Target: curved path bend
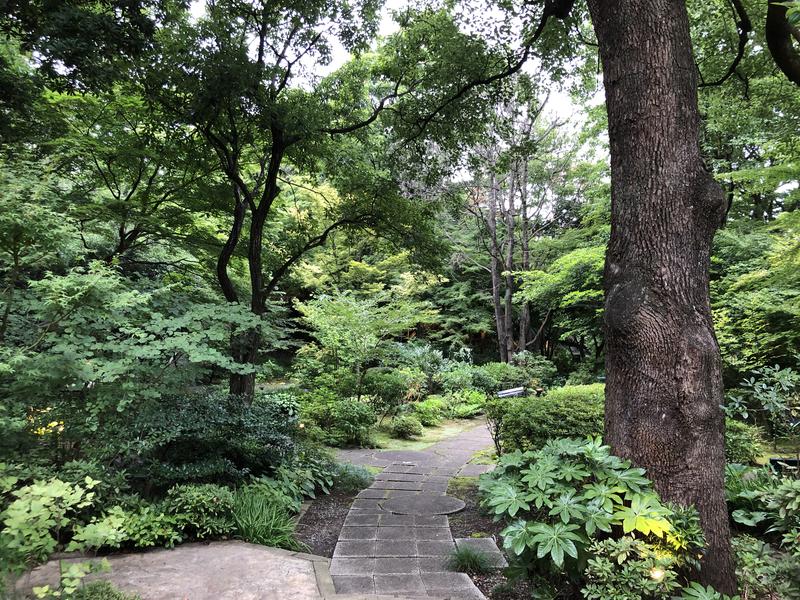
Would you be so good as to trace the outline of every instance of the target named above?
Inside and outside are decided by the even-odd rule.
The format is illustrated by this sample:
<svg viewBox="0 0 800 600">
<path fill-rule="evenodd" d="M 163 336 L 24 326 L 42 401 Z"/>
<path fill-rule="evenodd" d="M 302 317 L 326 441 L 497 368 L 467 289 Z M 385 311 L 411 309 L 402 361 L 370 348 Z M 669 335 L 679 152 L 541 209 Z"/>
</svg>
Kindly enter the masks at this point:
<svg viewBox="0 0 800 600">
<path fill-rule="evenodd" d="M 339 453 L 339 460 L 367 466 L 383 467 L 373 484 L 358 494 L 351 507 L 341 531 L 329 570 L 338 594 L 393 596 L 461 600 L 486 599 L 467 575 L 446 570 L 446 561 L 455 548 L 447 515 L 463 508 L 463 501 L 445 495 L 450 478 L 460 475 L 476 475 L 487 470 L 489 466 L 467 464 L 476 452 L 492 446 L 492 442 L 485 423 L 481 422 L 473 428 L 419 451 L 344 450 Z"/>
</svg>

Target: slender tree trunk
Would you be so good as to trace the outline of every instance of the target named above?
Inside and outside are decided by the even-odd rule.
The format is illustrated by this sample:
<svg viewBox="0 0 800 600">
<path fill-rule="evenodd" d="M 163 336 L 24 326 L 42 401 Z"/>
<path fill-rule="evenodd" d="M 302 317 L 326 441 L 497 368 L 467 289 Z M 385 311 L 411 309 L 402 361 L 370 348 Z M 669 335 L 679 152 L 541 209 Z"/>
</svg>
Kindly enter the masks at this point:
<svg viewBox="0 0 800 600">
<path fill-rule="evenodd" d="M 515 234 L 515 216 L 514 205 L 516 173 L 513 169 L 509 174 L 510 180 L 507 208 L 504 203 L 503 216 L 506 227 L 505 235 L 504 276 L 504 327 L 506 334 L 506 362 L 512 362 L 515 353 L 513 320 L 514 266 Z"/>
<path fill-rule="evenodd" d="M 508 333 L 505 329 L 505 321 L 502 308 L 500 294 L 501 281 L 500 272 L 500 250 L 497 233 L 497 220 L 499 187 L 496 174 L 492 173 L 490 177 L 489 204 L 487 219 L 490 241 L 490 267 L 492 291 L 492 296 L 497 334 L 498 345 L 501 362 L 508 362 L 506 339 Z"/>
<path fill-rule="evenodd" d="M 711 319 L 709 301 L 709 261 L 712 238 L 726 211 L 724 194 L 704 168 L 700 154 L 696 70 L 693 60 L 686 7 L 683 0 L 588 0 L 602 59 L 609 125 L 612 183 L 612 230 L 605 264 L 606 392 L 606 438 L 614 452 L 645 468 L 664 499 L 697 506 L 708 545 L 699 579 L 724 593 L 733 594 L 736 588 L 725 499 L 721 361 Z"/>
<path fill-rule="evenodd" d="M 520 237 L 521 251 L 521 271 L 530 271 L 530 219 L 528 213 L 528 169 L 527 160 L 523 160 L 521 167 L 520 187 L 520 227 L 521 233 Z M 519 330 L 519 351 L 526 351 L 528 343 L 528 332 L 530 328 L 530 306 L 527 301 L 523 301 L 520 309 Z"/>
</svg>

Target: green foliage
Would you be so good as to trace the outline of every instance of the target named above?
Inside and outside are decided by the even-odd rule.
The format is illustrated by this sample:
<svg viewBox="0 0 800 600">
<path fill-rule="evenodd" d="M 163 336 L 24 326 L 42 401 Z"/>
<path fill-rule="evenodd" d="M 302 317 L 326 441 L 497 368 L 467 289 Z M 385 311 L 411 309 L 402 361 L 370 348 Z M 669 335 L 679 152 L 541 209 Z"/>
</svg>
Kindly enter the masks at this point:
<svg viewBox="0 0 800 600">
<path fill-rule="evenodd" d="M 657 598 L 666 600 L 671 598 L 673 593 L 680 588 L 678 573 L 675 568 L 675 559 L 671 556 L 657 553 L 653 546 L 635 538 L 626 536 L 619 539 L 610 538 L 593 542 L 589 548 L 592 558 L 588 559 L 585 575 L 586 583 L 581 591 L 584 598 L 588 600 L 636 600 L 640 598 Z"/>
<path fill-rule="evenodd" d="M 402 439 L 409 439 L 421 436 L 423 432 L 423 427 L 421 421 L 415 417 L 409 415 L 394 417 L 390 424 L 390 430 L 393 436 Z"/>
<path fill-rule="evenodd" d="M 504 451 L 519 449 L 525 450 L 541 448 L 548 440 L 564 437 L 596 436 L 602 434 L 604 419 L 604 384 L 594 384 L 579 386 L 567 386 L 552 389 L 542 397 L 521 397 L 495 403 L 492 408 L 492 419 L 495 423 L 499 422 L 499 438 Z"/>
<path fill-rule="evenodd" d="M 377 420 L 374 410 L 368 403 L 354 399 L 344 399 L 311 404 L 303 407 L 304 418 L 312 422 L 318 427 L 322 441 L 333 446 L 370 446 L 372 439 L 372 428 Z"/>
<path fill-rule="evenodd" d="M 346 463 L 339 463 L 336 466 L 333 476 L 333 490 L 343 493 L 354 493 L 365 489 L 371 485 L 374 479 L 373 474 L 363 466 Z"/>
<path fill-rule="evenodd" d="M 489 363 L 473 368 L 472 385 L 477 389 L 482 391 L 487 394 L 495 394 L 500 390 L 523 385 L 529 387 L 531 383 L 525 370 L 512 364 L 494 362 L 496 363 Z"/>
<path fill-rule="evenodd" d="M 462 545 L 455 549 L 448 558 L 446 565 L 449 570 L 454 571 L 472 574 L 483 574 L 492 571 L 492 562 L 489 556 L 485 553 L 472 547 Z"/>
<path fill-rule="evenodd" d="M 596 558 L 595 562 L 589 561 L 589 597 L 600 598 L 611 586 L 620 584 L 615 569 L 627 570 L 635 578 L 660 564 L 656 559 L 667 555 L 671 557 L 668 567 L 677 569 L 694 563 L 705 542 L 696 512 L 667 506 L 661 503 L 642 469 L 632 468 L 630 463 L 610 454 L 609 448 L 596 439 L 590 438 L 583 442 L 572 439 L 553 440 L 540 449 L 523 452 L 519 450 L 502 455 L 495 471 L 480 478 L 482 505 L 497 519 L 509 523 L 502 533 L 504 546 L 515 558 L 517 572 L 528 574 L 539 572 L 566 573 L 574 577 L 581 576 L 587 565 L 586 559 Z M 672 588 L 653 586 L 654 593 L 667 592 Z M 636 557 L 629 565 L 623 565 L 628 553 Z M 639 581 L 637 589 L 648 590 L 646 582 Z M 610 569 L 612 555 L 617 567 Z M 610 537 L 610 541 L 592 544 Z"/>
<path fill-rule="evenodd" d="M 753 420 L 767 426 L 772 436 L 798 436 L 796 419 L 800 416 L 800 373 L 790 368 L 781 368 L 778 364 L 771 367 L 767 366 L 753 370 L 751 376 L 741 383 L 741 389 L 727 396 L 725 407 L 727 414 Z"/>
<path fill-rule="evenodd" d="M 91 506 L 94 496 L 91 490 L 95 485 L 95 481 L 87 477 L 83 485 L 72 485 L 56 479 L 35 482 L 13 490 L 15 480 L 9 479 L 3 480 L 4 494 L 8 493 L 13 498 L 0 516 L 3 526 L 0 536 L 0 555 L 9 566 L 18 569 L 44 561 L 65 541 L 65 535 L 75 523 L 76 513 L 81 509 Z"/>
<path fill-rule="evenodd" d="M 419 324 L 432 321 L 434 315 L 428 306 L 405 299 L 385 299 L 378 296 L 368 299 L 360 299 L 349 293 L 344 292 L 327 295 L 322 295 L 314 300 L 304 303 L 297 302 L 296 307 L 321 347 L 319 361 L 337 368 L 343 367 L 356 373 L 356 389 L 352 391 L 352 395 L 360 395 L 367 364 L 377 359 L 389 348 L 388 343 L 391 338 L 412 329 Z"/>
<path fill-rule="evenodd" d="M 165 489 L 176 483 L 236 483 L 251 475 L 258 476 L 267 473 L 294 454 L 299 412 L 296 401 L 291 396 L 260 394 L 250 403 L 222 392 L 209 390 L 198 393 L 165 397 L 158 401 L 148 402 L 135 414 L 119 414 L 102 430 L 103 442 L 101 458 L 111 460 L 124 467 L 137 485 Z"/>
<path fill-rule="evenodd" d="M 183 515 L 176 515 L 164 511 L 162 506 L 156 505 L 149 505 L 125 514 L 123 527 L 128 542 L 136 548 L 148 548 L 160 546 L 170 548 L 184 540 L 182 530 L 184 523 Z"/>
<path fill-rule="evenodd" d="M 736 573 L 742 598 L 762 598 L 777 597 L 789 600 L 795 600 L 800 597 L 800 574 L 796 567 L 796 560 L 778 551 L 769 544 L 748 535 L 740 535 L 733 538 L 732 543 L 736 559 Z"/>
<path fill-rule="evenodd" d="M 536 387 L 540 386 L 546 388 L 551 387 L 557 375 L 557 369 L 554 363 L 540 354 L 527 351 L 523 351 L 515 354 L 513 360 L 513 364 L 524 371 L 529 387 Z"/>
<path fill-rule="evenodd" d="M 753 464 L 764 453 L 763 439 L 760 428 L 730 418 L 726 419 L 725 440 L 725 451 L 726 461 L 730 463 L 747 464 Z"/>
<path fill-rule="evenodd" d="M 415 415 L 423 426 L 429 427 L 438 425 L 444 416 L 445 411 L 447 407 L 445 400 L 437 396 L 430 396 L 424 400 L 413 403 L 412 407 Z"/>
<path fill-rule="evenodd" d="M 422 397 L 425 391 L 427 377 L 423 371 L 410 368 L 401 368 L 397 369 L 370 369 L 366 371 L 363 388 L 364 393 L 370 397 L 370 402 L 378 414 L 385 416 L 396 414 L 403 404 Z"/>
<path fill-rule="evenodd" d="M 302 550 L 303 546 L 294 537 L 295 523 L 290 511 L 290 506 L 277 501 L 275 495 L 266 492 L 260 486 L 245 486 L 235 492 L 233 508 L 233 518 L 238 536 L 245 541 L 270 546 L 284 548 L 292 550 Z"/>
<path fill-rule="evenodd" d="M 138 595 L 123 592 L 114 587 L 110 582 L 101 580 L 90 582 L 78 588 L 70 597 L 73 600 L 141 600 Z"/>
<path fill-rule="evenodd" d="M 205 539 L 226 536 L 230 535 L 233 529 L 232 513 L 234 504 L 234 496 L 228 488 L 211 484 L 188 484 L 175 486 L 168 491 L 166 501 L 168 509 L 171 513 L 180 517 L 186 531 L 193 537 L 197 539 Z"/>
<path fill-rule="evenodd" d="M 683 600 L 741 600 L 738 595 L 733 597 L 719 593 L 712 586 L 703 586 L 697 582 L 693 582 L 683 589 L 680 598 Z"/>
</svg>

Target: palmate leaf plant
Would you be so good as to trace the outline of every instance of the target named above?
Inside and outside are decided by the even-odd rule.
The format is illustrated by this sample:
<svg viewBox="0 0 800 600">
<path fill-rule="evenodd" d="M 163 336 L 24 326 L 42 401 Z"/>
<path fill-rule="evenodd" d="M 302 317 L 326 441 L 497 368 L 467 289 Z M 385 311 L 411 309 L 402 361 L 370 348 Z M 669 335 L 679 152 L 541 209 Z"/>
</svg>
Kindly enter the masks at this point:
<svg viewBox="0 0 800 600">
<path fill-rule="evenodd" d="M 704 543 L 696 512 L 690 508 L 673 507 L 662 503 L 643 470 L 616 456 L 597 437 L 584 440 L 570 439 L 553 440 L 538 451 L 516 451 L 501 456 L 495 471 L 480 477 L 481 504 L 494 518 L 509 523 L 502 533 L 504 546 L 515 563 L 513 572 L 522 575 L 568 576 L 573 582 L 601 581 L 602 577 L 592 570 L 606 567 L 609 553 L 614 553 L 614 570 L 625 571 L 625 578 L 632 580 L 653 569 L 658 573 L 664 570 L 664 584 L 639 588 L 634 585 L 631 593 L 649 594 L 649 588 L 666 595 L 676 589 L 680 570 L 695 563 Z M 600 582 L 584 594 L 589 598 L 605 589 Z M 597 544 L 605 540 L 623 545 L 612 547 Z M 631 546 L 627 554 L 622 546 Z"/>
</svg>

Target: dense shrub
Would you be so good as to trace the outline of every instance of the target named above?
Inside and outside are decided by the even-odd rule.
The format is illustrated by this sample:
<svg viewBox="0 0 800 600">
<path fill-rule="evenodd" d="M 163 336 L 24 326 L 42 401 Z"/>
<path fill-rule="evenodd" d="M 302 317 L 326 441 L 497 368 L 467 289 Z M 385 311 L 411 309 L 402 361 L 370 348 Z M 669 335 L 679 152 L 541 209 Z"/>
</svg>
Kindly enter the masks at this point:
<svg viewBox="0 0 800 600">
<path fill-rule="evenodd" d="M 106 440 L 102 453 L 103 459 L 128 472 L 131 483 L 148 492 L 166 489 L 177 483 L 236 483 L 248 476 L 267 473 L 294 454 L 299 412 L 295 398 L 284 394 L 259 395 L 250 403 L 222 392 L 208 391 L 189 395 L 165 397 L 142 406 L 135 414 L 126 413 L 104 428 Z"/>
<path fill-rule="evenodd" d="M 365 402 L 352 399 L 344 399 L 315 404 L 304 407 L 306 417 L 319 427 L 319 431 L 323 442 L 333 446 L 370 446 L 372 436 L 372 428 L 377 420 L 375 413 L 372 407 Z"/>
<path fill-rule="evenodd" d="M 475 388 L 491 395 L 496 394 L 499 390 L 514 387 L 530 385 L 530 378 L 523 369 L 508 363 L 498 362 L 489 363 L 473 368 L 473 374 L 472 383 Z"/>
<path fill-rule="evenodd" d="M 423 401 L 417 402 L 413 404 L 413 408 L 415 415 L 424 426 L 435 426 L 440 423 L 444 415 L 447 405 L 443 398 L 437 396 L 430 396 Z"/>
<path fill-rule="evenodd" d="M 167 492 L 167 505 L 171 513 L 181 517 L 186 531 L 197 539 L 212 538 L 229 535 L 233 529 L 233 516 L 234 498 L 232 493 L 228 488 L 211 484 L 192 485 L 176 485 Z"/>
<path fill-rule="evenodd" d="M 238 537 L 247 542 L 299 551 L 303 547 L 294 537 L 295 522 L 291 515 L 289 506 L 276 500 L 275 496 L 264 492 L 260 487 L 246 486 L 236 491 L 232 511 Z"/>
<path fill-rule="evenodd" d="M 458 391 L 472 388 L 473 384 L 473 375 L 474 369 L 470 363 L 453 362 L 446 365 L 446 367 L 436 375 L 436 383 L 446 392 Z"/>
<path fill-rule="evenodd" d="M 579 364 L 578 368 L 571 372 L 568 376 L 566 381 L 566 385 L 585 385 L 592 384 L 597 382 L 597 376 L 594 363 L 590 361 L 585 361 Z"/>
<path fill-rule="evenodd" d="M 392 369 L 377 368 L 368 370 L 365 376 L 363 393 L 370 397 L 370 401 L 377 413 L 383 417 L 396 414 L 398 410 L 404 403 L 421 398 L 425 393 L 427 378 L 423 371 L 413 368 Z"/>
<path fill-rule="evenodd" d="M 407 343 L 396 343 L 387 355 L 390 363 L 400 367 L 404 367 L 423 372 L 426 378 L 426 387 L 430 390 L 436 376 L 443 368 L 445 361 L 442 352 L 434 348 L 429 344 L 417 341 L 412 341 Z"/>
<path fill-rule="evenodd" d="M 336 466 L 333 475 L 333 490 L 344 493 L 354 493 L 367 488 L 372 484 L 374 477 L 370 471 L 363 466 L 346 463 L 341 463 Z"/>
<path fill-rule="evenodd" d="M 642 469 L 632 467 L 630 462 L 610 454 L 610 449 L 596 438 L 587 440 L 565 439 L 552 440 L 541 449 L 525 452 L 517 451 L 501 456 L 495 471 L 481 477 L 479 486 L 483 505 L 490 513 L 509 524 L 501 534 L 504 546 L 514 558 L 517 574 L 547 574 L 552 583 L 568 584 L 570 580 L 580 584 L 583 597 L 591 600 L 655 598 L 666 599 L 679 587 L 678 577 L 682 571 L 695 565 L 698 553 L 702 551 L 704 540 L 697 512 L 692 509 L 662 504 Z M 649 576 L 656 567 L 665 575 L 654 580 Z"/>
<path fill-rule="evenodd" d="M 533 387 L 537 384 L 545 388 L 551 387 L 554 383 L 558 374 L 558 371 L 554 363 L 540 354 L 527 351 L 523 351 L 514 355 L 513 364 L 524 371 L 530 386 Z"/>
<path fill-rule="evenodd" d="M 725 454 L 727 462 L 732 463 L 745 464 L 753 464 L 763 453 L 763 439 L 759 428 L 740 421 L 726 418 L 725 445 Z"/>
<path fill-rule="evenodd" d="M 422 435 L 423 431 L 423 427 L 419 419 L 413 416 L 399 416 L 394 418 L 390 424 L 390 428 L 391 434 L 395 437 L 403 439 L 408 439 Z"/>
<path fill-rule="evenodd" d="M 455 391 L 447 394 L 444 399 L 446 405 L 445 414 L 446 418 L 466 419 L 471 418 L 483 412 L 486 401 L 486 395 L 482 392 L 471 389 Z"/>
<path fill-rule="evenodd" d="M 504 402 L 493 404 L 493 409 L 500 413 L 495 419 L 499 418 L 499 436 L 503 451 L 537 449 L 542 447 L 548 440 L 563 437 L 580 437 L 602 435 L 604 420 L 604 386 L 600 384 L 579 386 L 567 386 L 552 389 L 544 397 L 532 397 L 514 398 Z"/>
</svg>

